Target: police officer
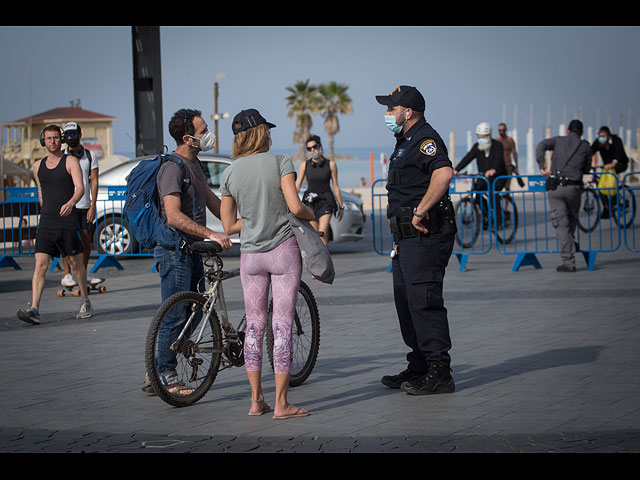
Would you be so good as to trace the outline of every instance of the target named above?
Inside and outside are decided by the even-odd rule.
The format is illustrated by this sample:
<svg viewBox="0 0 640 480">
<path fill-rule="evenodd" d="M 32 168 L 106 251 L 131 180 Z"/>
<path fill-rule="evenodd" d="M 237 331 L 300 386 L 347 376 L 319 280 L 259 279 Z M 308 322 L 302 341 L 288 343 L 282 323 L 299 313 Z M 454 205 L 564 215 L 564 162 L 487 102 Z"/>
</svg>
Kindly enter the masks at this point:
<svg viewBox="0 0 640 480">
<path fill-rule="evenodd" d="M 424 118 L 425 102 L 421 93 L 414 87 L 401 85 L 388 95 L 376 96 L 378 102 L 386 107 L 385 124 L 395 134 L 396 145 L 390 160 L 387 188 L 388 192 L 388 216 L 394 239 L 392 262 L 394 298 L 403 340 L 411 351 L 407 355 L 408 367 L 401 374 L 384 376 L 381 383 L 391 388 L 400 388 L 409 394 L 420 395 L 454 392 L 455 387 L 450 371 L 450 354 L 451 343 L 447 314 L 442 295 L 444 275 L 452 250 L 456 230 L 452 204 L 448 194 L 449 184 L 454 174 L 444 141 Z"/>
<path fill-rule="evenodd" d="M 570 122 L 565 136 L 557 136 L 542 140 L 536 147 L 536 158 L 542 175 L 548 178 L 546 185 L 550 211 L 550 219 L 556 231 L 562 264 L 556 268 L 558 272 L 576 272 L 575 263 L 576 244 L 574 235 L 577 228 L 582 190 L 582 175 L 588 172 L 590 168 L 591 150 L 589 143 L 581 138 L 583 131 L 583 125 L 581 121 L 575 119 Z M 546 170 L 545 153 L 549 150 L 553 151 L 550 169 Z"/>
</svg>

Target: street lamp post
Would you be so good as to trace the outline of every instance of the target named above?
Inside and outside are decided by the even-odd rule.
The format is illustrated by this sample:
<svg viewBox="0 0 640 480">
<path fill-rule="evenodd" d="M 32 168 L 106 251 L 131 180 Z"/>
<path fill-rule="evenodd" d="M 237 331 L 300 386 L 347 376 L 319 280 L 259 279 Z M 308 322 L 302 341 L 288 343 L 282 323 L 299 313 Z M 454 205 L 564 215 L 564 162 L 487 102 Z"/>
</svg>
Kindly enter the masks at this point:
<svg viewBox="0 0 640 480">
<path fill-rule="evenodd" d="M 215 153 L 218 155 L 219 151 L 218 120 L 220 119 L 229 118 L 229 113 L 218 114 L 218 80 L 226 77 L 228 75 L 225 73 L 220 73 L 215 76 L 214 83 L 214 113 L 211 117 L 214 121 L 214 133 L 216 138 L 215 147 Z"/>
</svg>

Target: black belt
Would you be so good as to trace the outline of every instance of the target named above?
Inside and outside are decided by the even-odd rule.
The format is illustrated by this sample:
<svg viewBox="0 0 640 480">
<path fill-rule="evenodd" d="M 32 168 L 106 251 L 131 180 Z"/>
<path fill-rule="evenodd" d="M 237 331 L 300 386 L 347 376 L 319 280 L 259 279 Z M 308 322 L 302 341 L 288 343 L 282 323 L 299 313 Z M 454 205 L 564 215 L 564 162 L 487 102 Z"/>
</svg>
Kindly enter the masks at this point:
<svg viewBox="0 0 640 480">
<path fill-rule="evenodd" d="M 580 180 L 574 180 L 564 179 L 560 179 L 560 185 L 564 186 L 569 185 L 581 185 L 584 183 Z"/>
</svg>

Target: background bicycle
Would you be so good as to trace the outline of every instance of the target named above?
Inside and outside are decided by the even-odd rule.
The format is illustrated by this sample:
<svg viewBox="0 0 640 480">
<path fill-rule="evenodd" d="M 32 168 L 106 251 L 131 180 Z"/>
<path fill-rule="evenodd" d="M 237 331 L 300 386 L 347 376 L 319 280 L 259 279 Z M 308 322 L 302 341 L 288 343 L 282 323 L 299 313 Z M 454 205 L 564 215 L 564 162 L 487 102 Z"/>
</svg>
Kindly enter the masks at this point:
<svg viewBox="0 0 640 480">
<path fill-rule="evenodd" d="M 177 407 L 189 406 L 201 399 L 211 387 L 219 370 L 244 365 L 244 346 L 246 319 L 244 315 L 235 327 L 230 321 L 223 289 L 223 281 L 240 276 L 239 268 L 227 271 L 223 270 L 223 261 L 218 255 L 222 248 L 215 242 L 203 241 L 194 243 L 191 248 L 204 256 L 206 287 L 204 292 L 183 291 L 169 297 L 161 306 L 152 320 L 148 331 L 145 348 L 145 361 L 149 379 L 155 391 L 163 401 Z M 308 285 L 301 281 L 296 306 L 293 329 L 293 360 L 291 368 L 290 386 L 300 385 L 306 380 L 314 368 L 319 349 L 320 333 L 319 313 L 314 296 Z M 156 361 L 159 329 L 165 319 L 176 314 L 180 319 L 179 324 L 181 329 L 171 347 L 177 357 L 176 373 L 180 384 L 168 386 L 163 384 L 156 368 Z M 272 307 L 270 303 L 266 338 L 267 352 L 273 369 L 273 335 L 270 331 Z"/>
<path fill-rule="evenodd" d="M 595 167 L 592 171 L 590 180 L 585 183 L 579 212 L 578 223 L 579 227 L 583 232 L 588 233 L 594 231 L 601 219 L 609 222 L 609 226 L 615 226 L 615 220 L 619 222 L 620 228 L 627 228 L 631 226 L 636 214 L 636 200 L 633 190 L 622 188 L 618 183 L 618 177 L 613 173 L 603 171 L 601 167 Z M 602 186 L 601 180 L 609 180 L 612 186 L 615 182 L 615 187 Z"/>
<path fill-rule="evenodd" d="M 493 222 L 491 205 L 489 201 L 489 195 L 491 187 L 486 179 L 481 176 L 473 180 L 472 191 L 466 195 L 462 196 L 455 209 L 458 226 L 458 232 L 456 236 L 457 243 L 464 248 L 472 248 L 478 238 L 481 228 L 485 230 L 489 229 L 496 234 L 497 241 L 505 244 L 513 241 L 518 227 L 518 213 L 517 208 L 511 196 L 507 193 L 495 193 L 494 202 L 499 202 L 500 210 L 493 213 Z M 465 176 L 463 171 L 457 176 Z"/>
</svg>

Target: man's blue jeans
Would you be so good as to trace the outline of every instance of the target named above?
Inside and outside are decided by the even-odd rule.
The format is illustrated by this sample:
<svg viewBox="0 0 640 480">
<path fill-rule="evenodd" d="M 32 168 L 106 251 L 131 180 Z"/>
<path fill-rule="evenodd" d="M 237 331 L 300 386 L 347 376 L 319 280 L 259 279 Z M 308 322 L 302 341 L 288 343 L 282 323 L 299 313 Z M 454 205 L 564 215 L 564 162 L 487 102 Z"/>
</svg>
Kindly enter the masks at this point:
<svg viewBox="0 0 640 480">
<path fill-rule="evenodd" d="M 161 298 L 163 302 L 175 293 L 189 290 L 194 291 L 203 291 L 197 287 L 204 285 L 204 269 L 200 254 L 190 252 L 188 248 L 171 250 L 156 245 L 154 252 L 156 267 L 161 279 Z M 184 326 L 185 316 L 180 314 L 182 310 L 174 307 L 165 318 L 158 332 L 158 341 L 156 361 L 158 374 L 161 375 L 174 369 L 177 365 L 175 353 L 170 348 Z"/>
</svg>

